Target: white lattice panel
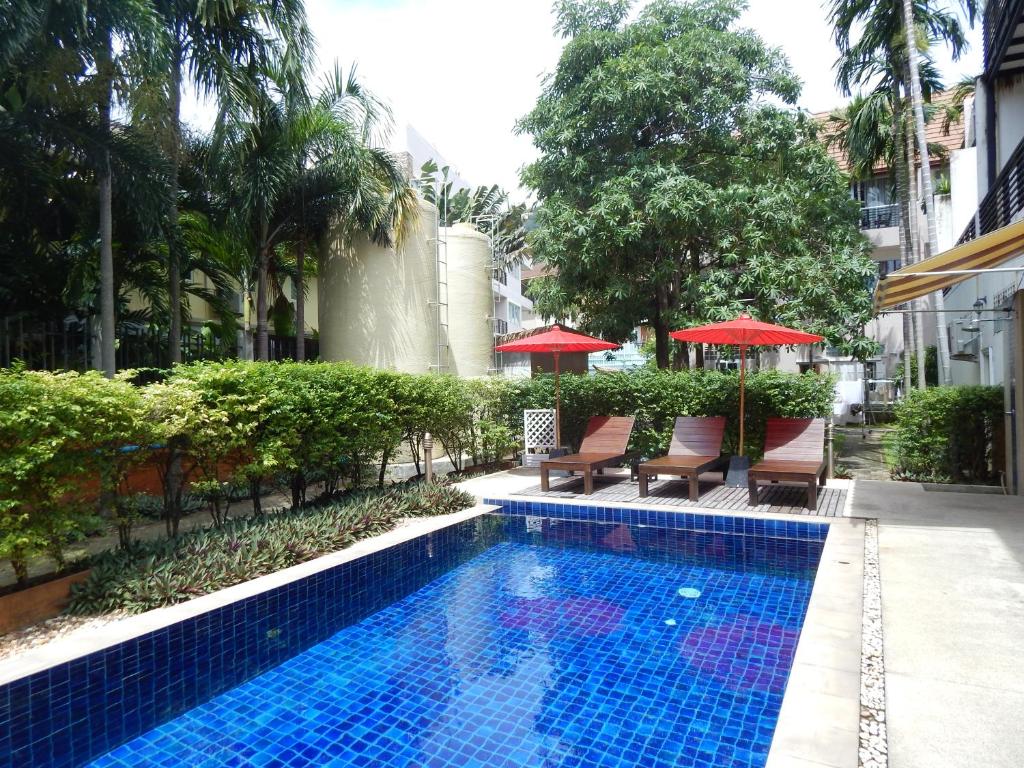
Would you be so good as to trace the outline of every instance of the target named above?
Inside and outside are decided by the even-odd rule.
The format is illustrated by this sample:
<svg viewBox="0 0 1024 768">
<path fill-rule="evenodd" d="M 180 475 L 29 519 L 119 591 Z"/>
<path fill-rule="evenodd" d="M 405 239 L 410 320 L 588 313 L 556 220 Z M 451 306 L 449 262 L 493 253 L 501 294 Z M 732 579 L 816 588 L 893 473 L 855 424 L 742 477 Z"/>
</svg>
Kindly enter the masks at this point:
<svg viewBox="0 0 1024 768">
<path fill-rule="evenodd" d="M 527 451 L 534 449 L 543 449 L 547 450 L 556 447 L 555 432 L 555 411 L 551 409 L 526 409 L 524 413 L 524 435 L 525 447 Z"/>
</svg>

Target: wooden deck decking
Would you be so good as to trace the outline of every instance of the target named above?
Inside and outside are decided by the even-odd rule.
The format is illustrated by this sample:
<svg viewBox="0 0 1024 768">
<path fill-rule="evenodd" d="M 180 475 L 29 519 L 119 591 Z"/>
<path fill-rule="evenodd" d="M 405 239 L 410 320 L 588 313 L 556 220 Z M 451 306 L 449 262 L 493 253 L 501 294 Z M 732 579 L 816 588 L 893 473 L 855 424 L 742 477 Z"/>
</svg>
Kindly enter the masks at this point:
<svg viewBox="0 0 1024 768">
<path fill-rule="evenodd" d="M 807 486 L 781 485 L 762 486 L 759 505 L 749 505 L 747 488 L 731 488 L 723 485 L 718 474 L 716 480 L 700 479 L 700 496 L 697 502 L 688 501 L 687 481 L 676 479 L 659 479 L 650 481 L 649 495 L 643 498 L 639 496 L 638 483 L 625 476 L 607 475 L 595 477 L 594 494 L 583 495 L 583 481 L 581 477 L 551 477 L 551 490 L 543 492 L 539 484 L 525 488 L 512 495 L 576 500 L 595 503 L 608 502 L 669 506 L 687 509 L 715 509 L 751 513 L 778 513 L 825 517 L 841 517 L 844 513 L 847 490 L 829 487 L 819 488 L 817 511 L 806 509 Z"/>
</svg>

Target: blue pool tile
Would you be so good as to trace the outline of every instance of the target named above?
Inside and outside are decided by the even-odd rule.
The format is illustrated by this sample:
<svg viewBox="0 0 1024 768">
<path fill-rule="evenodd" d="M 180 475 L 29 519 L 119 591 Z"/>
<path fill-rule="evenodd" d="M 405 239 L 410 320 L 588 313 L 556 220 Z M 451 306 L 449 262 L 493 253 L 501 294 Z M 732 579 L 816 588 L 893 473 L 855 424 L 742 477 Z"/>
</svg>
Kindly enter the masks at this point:
<svg viewBox="0 0 1024 768">
<path fill-rule="evenodd" d="M 649 510 L 516 501 L 502 503 L 504 515 L 486 516 L 346 564 L 10 684 L 0 687 L 0 767 L 9 766 L 339 766 L 714 766 L 761 767 L 766 757 L 827 526 Z M 699 598 L 681 599 L 680 587 L 696 588 Z"/>
</svg>

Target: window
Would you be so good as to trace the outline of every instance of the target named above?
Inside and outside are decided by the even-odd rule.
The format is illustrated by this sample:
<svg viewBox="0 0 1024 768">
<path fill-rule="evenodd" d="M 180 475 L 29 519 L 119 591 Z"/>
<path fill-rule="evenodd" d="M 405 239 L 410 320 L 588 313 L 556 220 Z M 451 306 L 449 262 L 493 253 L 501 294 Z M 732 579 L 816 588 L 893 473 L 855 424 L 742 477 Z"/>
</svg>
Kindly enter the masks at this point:
<svg viewBox="0 0 1024 768">
<path fill-rule="evenodd" d="M 509 324 L 513 329 L 517 329 L 521 327 L 521 307 L 518 305 L 513 303 L 509 303 L 508 308 L 508 316 Z"/>
<path fill-rule="evenodd" d="M 891 272 L 898 270 L 901 266 L 901 259 L 893 259 L 878 262 L 878 275 L 880 279 L 886 276 Z"/>
<path fill-rule="evenodd" d="M 887 206 L 894 203 L 893 185 L 891 180 L 886 176 L 880 175 L 865 181 L 857 182 L 855 186 L 855 197 L 861 201 L 865 207 Z"/>
</svg>

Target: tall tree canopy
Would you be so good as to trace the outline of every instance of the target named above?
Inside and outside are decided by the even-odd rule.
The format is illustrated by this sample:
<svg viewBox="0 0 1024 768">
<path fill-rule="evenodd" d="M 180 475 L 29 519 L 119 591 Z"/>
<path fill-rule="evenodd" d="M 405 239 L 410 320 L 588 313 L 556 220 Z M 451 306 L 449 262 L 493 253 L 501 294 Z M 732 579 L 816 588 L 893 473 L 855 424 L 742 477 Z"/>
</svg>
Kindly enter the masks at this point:
<svg viewBox="0 0 1024 768">
<path fill-rule="evenodd" d="M 541 156 L 523 171 L 524 184 L 536 190 L 540 203 L 531 245 L 533 258 L 553 268 L 551 275 L 535 282 L 535 299 L 541 313 L 568 318 L 613 340 L 625 340 L 639 323 L 654 327 L 658 366 L 670 365 L 669 329 L 732 317 L 746 303 L 762 319 L 796 325 L 822 334 L 849 353 L 863 355 L 873 348 L 861 331 L 871 309 L 867 284 L 873 272 L 868 246 L 858 229 L 858 205 L 850 200 L 847 181 L 816 139 L 814 122 L 784 105 L 795 103 L 800 88 L 783 55 L 735 23 L 746 5 L 738 0 L 656 0 L 628 22 L 629 4 L 616 0 L 562 0 L 556 5 L 557 32 L 569 38 L 556 70 L 549 78 L 534 110 L 521 120 L 517 130 L 531 134 Z"/>
</svg>

